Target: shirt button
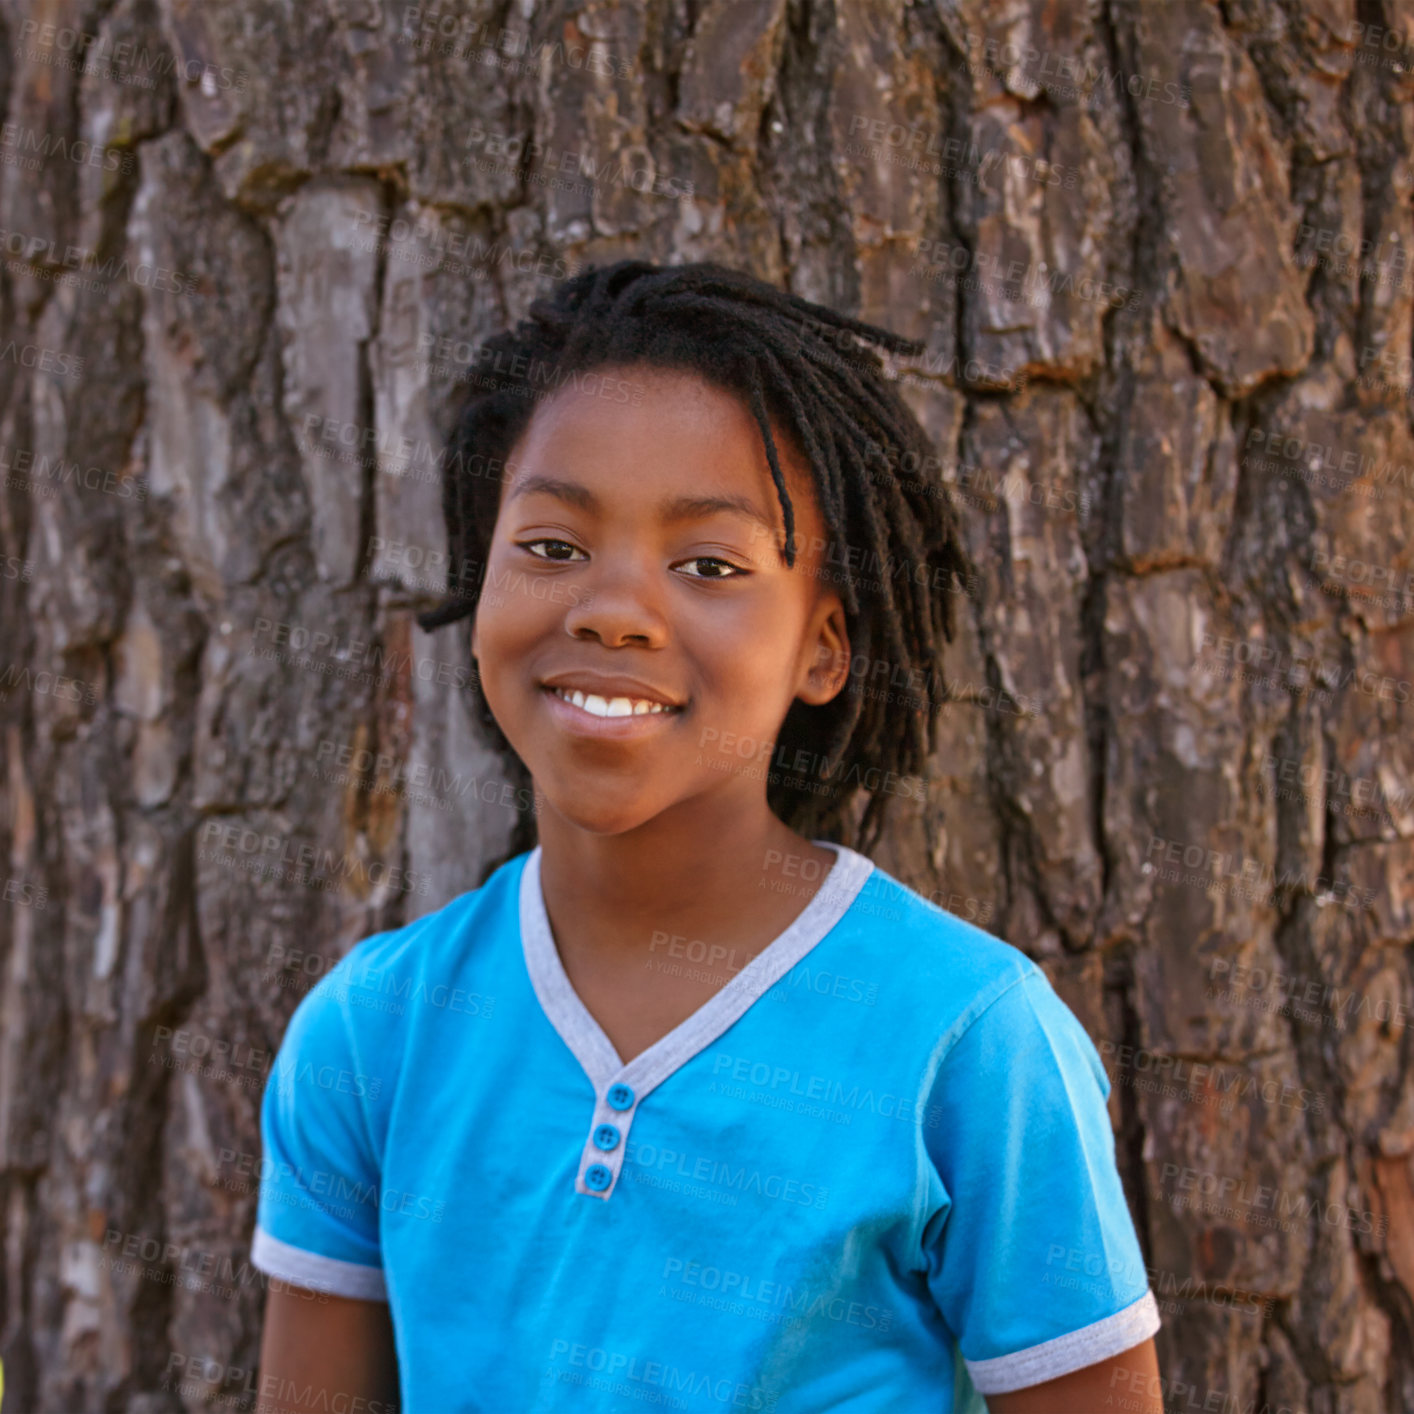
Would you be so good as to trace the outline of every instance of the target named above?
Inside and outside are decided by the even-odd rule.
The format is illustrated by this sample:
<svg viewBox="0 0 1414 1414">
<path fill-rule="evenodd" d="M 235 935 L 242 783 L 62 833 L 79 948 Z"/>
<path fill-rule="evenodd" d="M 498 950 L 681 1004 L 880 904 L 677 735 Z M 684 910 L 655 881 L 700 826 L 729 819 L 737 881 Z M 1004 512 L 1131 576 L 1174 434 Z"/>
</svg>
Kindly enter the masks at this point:
<svg viewBox="0 0 1414 1414">
<path fill-rule="evenodd" d="M 597 1127 L 593 1134 L 593 1143 L 600 1149 L 606 1151 L 614 1149 L 620 1141 L 620 1132 L 617 1127 L 611 1124 L 605 1123 Z"/>
<path fill-rule="evenodd" d="M 594 1164 L 585 1171 L 584 1180 L 586 1186 L 595 1192 L 601 1192 L 609 1186 L 612 1176 L 609 1169 L 605 1165 L 599 1164 Z"/>
<path fill-rule="evenodd" d="M 609 1106 L 620 1111 L 628 1110 L 633 1104 L 635 1096 L 631 1087 L 625 1084 L 619 1083 L 611 1087 L 606 1095 Z"/>
</svg>

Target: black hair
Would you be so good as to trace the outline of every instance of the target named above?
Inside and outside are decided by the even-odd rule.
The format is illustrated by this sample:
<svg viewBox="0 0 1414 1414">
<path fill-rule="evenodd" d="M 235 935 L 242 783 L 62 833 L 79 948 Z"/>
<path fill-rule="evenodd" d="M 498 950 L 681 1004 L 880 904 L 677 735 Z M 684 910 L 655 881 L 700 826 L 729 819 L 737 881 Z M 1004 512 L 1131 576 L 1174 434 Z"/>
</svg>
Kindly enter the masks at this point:
<svg viewBox="0 0 1414 1414">
<path fill-rule="evenodd" d="M 501 473 L 542 398 L 598 369 L 639 366 L 692 372 L 744 400 L 761 431 L 786 528 L 785 563 L 796 563 L 795 517 L 772 437 L 772 421 L 786 431 L 810 468 L 829 539 L 824 565 L 844 603 L 852 666 L 841 692 L 827 705 L 791 704 L 768 764 L 767 802 L 780 819 L 808 838 L 826 838 L 867 851 L 879 840 L 891 796 L 915 791 L 934 747 L 936 720 L 947 692 L 941 669 L 942 644 L 954 635 L 951 595 L 966 569 L 954 509 L 945 492 L 927 435 L 886 376 L 879 355 L 859 340 L 902 354 L 922 354 L 925 344 L 846 316 L 715 262 L 662 266 L 639 259 L 586 267 L 531 303 L 526 318 L 479 346 L 468 379 L 473 387 L 443 451 L 443 501 L 450 561 L 445 599 L 416 618 L 425 631 L 474 613 L 499 507 Z M 473 672 L 474 715 L 488 740 L 524 788 L 529 777 L 493 718 Z M 511 853 L 534 843 L 534 823 L 522 819 Z M 861 788 L 871 797 L 854 831 L 849 808 Z"/>
</svg>

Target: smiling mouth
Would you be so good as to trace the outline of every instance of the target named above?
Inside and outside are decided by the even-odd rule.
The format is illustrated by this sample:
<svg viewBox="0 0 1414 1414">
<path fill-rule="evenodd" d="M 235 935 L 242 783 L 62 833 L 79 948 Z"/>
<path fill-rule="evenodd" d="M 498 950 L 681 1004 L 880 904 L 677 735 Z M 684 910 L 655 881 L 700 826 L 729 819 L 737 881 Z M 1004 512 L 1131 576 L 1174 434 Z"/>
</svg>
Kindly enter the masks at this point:
<svg viewBox="0 0 1414 1414">
<path fill-rule="evenodd" d="M 650 700 L 624 696 L 606 697 L 595 694 L 587 694 L 580 690 L 554 687 L 545 689 L 553 695 L 594 717 L 603 718 L 618 718 L 631 716 L 664 715 L 681 712 L 682 708 Z"/>
</svg>

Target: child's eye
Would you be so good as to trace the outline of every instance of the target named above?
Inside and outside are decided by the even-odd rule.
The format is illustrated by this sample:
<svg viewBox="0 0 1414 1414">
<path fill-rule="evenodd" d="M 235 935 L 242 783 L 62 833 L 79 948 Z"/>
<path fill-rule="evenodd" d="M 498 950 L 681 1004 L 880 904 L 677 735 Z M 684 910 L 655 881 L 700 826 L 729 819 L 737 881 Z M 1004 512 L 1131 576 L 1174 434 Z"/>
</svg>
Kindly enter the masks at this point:
<svg viewBox="0 0 1414 1414">
<path fill-rule="evenodd" d="M 569 542 L 560 539 L 550 538 L 543 538 L 525 542 L 515 542 L 537 557 L 562 562 L 566 561 L 569 557 L 556 554 L 539 554 L 533 547 L 543 545 L 562 547 L 571 551 L 583 554 L 578 548 Z"/>
<path fill-rule="evenodd" d="M 534 540 L 516 543 L 538 558 L 560 563 L 571 562 L 574 554 L 587 558 L 584 552 L 570 542 L 557 538 L 543 537 Z M 689 576 L 693 578 L 714 579 L 737 577 L 747 572 L 720 557 L 703 555 L 693 557 L 681 563 L 689 565 L 711 565 L 719 568 L 706 573 L 696 573 Z M 536 546 L 557 547 L 557 551 L 569 551 L 568 555 L 562 553 L 542 552 Z"/>
<path fill-rule="evenodd" d="M 689 576 L 694 578 L 715 579 L 737 577 L 748 573 L 720 557 L 710 556 L 695 556 L 681 563 L 688 564 L 701 564 L 706 563 L 711 565 L 724 566 L 729 573 L 714 572 L 707 574 L 696 574 Z"/>
</svg>

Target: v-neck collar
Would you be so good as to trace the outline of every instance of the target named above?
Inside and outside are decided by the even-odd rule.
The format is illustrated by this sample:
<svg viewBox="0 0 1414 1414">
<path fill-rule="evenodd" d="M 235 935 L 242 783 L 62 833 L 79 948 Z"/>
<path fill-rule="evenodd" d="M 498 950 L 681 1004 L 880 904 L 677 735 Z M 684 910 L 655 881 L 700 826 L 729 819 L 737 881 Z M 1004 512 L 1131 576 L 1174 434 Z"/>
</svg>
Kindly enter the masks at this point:
<svg viewBox="0 0 1414 1414">
<path fill-rule="evenodd" d="M 541 845 L 534 846 L 523 867 L 519 896 L 520 929 L 527 971 L 543 1012 L 577 1059 L 598 1095 L 614 1082 L 628 1084 L 640 1099 L 723 1033 L 828 934 L 848 910 L 874 868 L 872 860 L 848 847 L 825 839 L 812 842 L 835 851 L 838 856 L 818 890 L 797 918 L 692 1014 L 626 1064 L 570 983 L 551 932 L 540 881 Z"/>
</svg>

